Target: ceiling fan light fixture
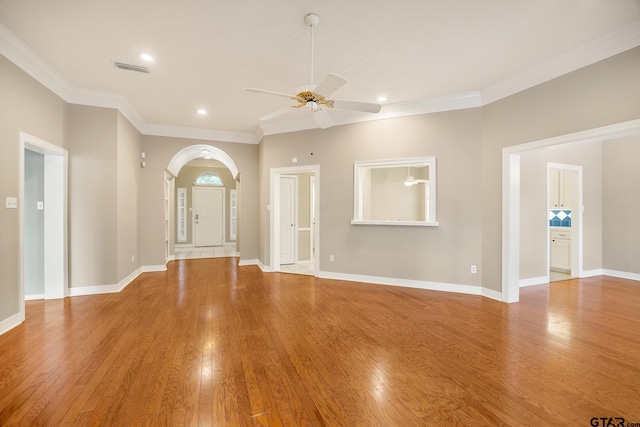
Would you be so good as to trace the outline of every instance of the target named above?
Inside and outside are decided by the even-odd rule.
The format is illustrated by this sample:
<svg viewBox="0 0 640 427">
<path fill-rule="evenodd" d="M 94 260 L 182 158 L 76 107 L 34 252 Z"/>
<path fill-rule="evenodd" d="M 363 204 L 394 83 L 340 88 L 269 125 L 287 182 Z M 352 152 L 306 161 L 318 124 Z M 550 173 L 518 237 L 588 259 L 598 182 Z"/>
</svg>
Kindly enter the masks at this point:
<svg viewBox="0 0 640 427">
<path fill-rule="evenodd" d="M 242 90 L 288 98 L 299 103 L 290 107 L 297 109 L 305 107 L 307 111 L 314 113 L 313 118 L 321 129 L 332 127 L 333 122 L 327 111 L 332 108 L 371 113 L 378 113 L 382 106 L 378 104 L 348 101 L 338 101 L 327 98 L 348 82 L 346 78 L 333 74 L 329 74 L 318 84 L 314 84 L 314 28 L 319 24 L 319 16 L 314 13 L 309 13 L 304 18 L 305 23 L 310 27 L 311 42 L 310 69 L 311 73 L 310 83 L 299 87 L 296 95 L 290 95 L 283 93 L 253 88 L 246 88 Z M 259 118 L 260 121 L 267 120 L 277 117 L 291 110 L 287 108 L 266 115 Z"/>
</svg>

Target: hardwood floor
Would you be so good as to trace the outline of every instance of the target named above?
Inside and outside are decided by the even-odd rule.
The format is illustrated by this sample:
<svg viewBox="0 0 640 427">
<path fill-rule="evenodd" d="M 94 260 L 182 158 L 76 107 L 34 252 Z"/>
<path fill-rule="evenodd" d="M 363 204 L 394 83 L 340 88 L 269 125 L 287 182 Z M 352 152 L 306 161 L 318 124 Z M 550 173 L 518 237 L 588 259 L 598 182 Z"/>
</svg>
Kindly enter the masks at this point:
<svg viewBox="0 0 640 427">
<path fill-rule="evenodd" d="M 27 302 L 27 322 L 0 337 L 0 425 L 66 425 L 337 426 L 391 426 L 498 425 L 511 426 L 590 425 L 592 417 L 623 417 L 627 423 L 640 421 L 640 284 L 628 280 L 600 277 L 522 288 L 520 303 L 508 305 L 482 297 L 405 288 L 336 281 L 279 273 L 262 273 L 256 266 L 237 267 L 234 258 L 171 261 L 168 272 L 143 274 L 119 294 L 76 297 L 60 300 Z"/>
</svg>

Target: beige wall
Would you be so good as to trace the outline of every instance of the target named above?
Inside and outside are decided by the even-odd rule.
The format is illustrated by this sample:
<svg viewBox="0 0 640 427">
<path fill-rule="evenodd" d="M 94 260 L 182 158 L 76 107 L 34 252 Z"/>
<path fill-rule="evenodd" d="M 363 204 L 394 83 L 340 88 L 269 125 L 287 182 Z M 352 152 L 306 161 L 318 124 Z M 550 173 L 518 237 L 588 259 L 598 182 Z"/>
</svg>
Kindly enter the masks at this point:
<svg viewBox="0 0 640 427">
<path fill-rule="evenodd" d="M 70 287 L 98 286 L 118 283 L 118 262 L 117 255 L 118 227 L 117 221 L 118 215 L 117 195 L 118 187 L 117 162 L 117 110 L 75 105 L 69 105 L 69 238 L 69 257 L 70 261 L 69 278 Z"/>
<path fill-rule="evenodd" d="M 115 285 L 132 273 L 140 266 L 139 219 L 138 205 L 140 174 L 141 134 L 115 109 L 70 105 L 69 110 L 69 239 L 69 256 L 70 260 L 69 287 Z"/>
<path fill-rule="evenodd" d="M 298 166 L 316 164 L 320 165 L 320 270 L 343 273 L 480 286 L 480 274 L 470 274 L 470 264 L 481 264 L 480 191 L 479 178 L 481 174 L 480 151 L 481 109 L 468 109 L 459 111 L 379 121 L 264 137 L 261 152 L 261 218 L 262 232 L 261 261 L 269 265 L 269 217 L 266 207 L 269 202 L 269 168 L 290 166 L 290 158 L 299 158 Z M 440 227 L 357 226 L 349 224 L 353 217 L 353 165 L 355 161 L 374 160 L 426 156 L 437 156 L 438 195 L 437 216 Z M 336 261 L 330 264 L 328 260 L 330 254 L 334 255 Z"/>
<path fill-rule="evenodd" d="M 479 159 L 482 165 L 482 205 L 477 207 L 482 210 L 483 259 L 481 272 L 483 286 L 497 291 L 501 290 L 501 225 L 501 190 L 502 148 L 542 139 L 640 118 L 640 48 L 635 48 L 621 54 L 483 107 L 482 147 Z"/>
<path fill-rule="evenodd" d="M 139 233 L 140 221 L 138 204 L 141 172 L 141 165 L 142 139 L 141 135 L 126 118 L 118 113 L 117 122 L 117 231 L 118 242 L 117 246 L 118 272 L 117 281 L 121 281 L 140 267 L 140 237 Z"/>
<path fill-rule="evenodd" d="M 603 231 L 603 268 L 607 269 L 630 273 L 640 274 L 640 169 L 637 164 L 640 157 L 640 135 L 635 135 L 617 140 L 605 141 L 602 148 L 603 182 L 603 213 L 602 217 Z"/>
<path fill-rule="evenodd" d="M 521 156 L 520 215 L 520 279 L 543 277 L 547 275 L 547 244 L 548 222 L 547 197 L 547 163 L 551 162 L 579 166 L 583 167 L 583 270 L 602 269 L 602 168 L 601 161 L 602 151 L 600 141 L 584 144 L 573 144 L 559 148 L 528 153 Z M 578 211 L 578 206 L 574 204 L 572 208 L 572 213 Z"/>
<path fill-rule="evenodd" d="M 269 261 L 269 168 L 289 166 L 292 156 L 300 159 L 299 165 L 320 164 L 321 270 L 337 272 L 481 286 L 500 291 L 501 279 L 501 185 L 502 151 L 504 147 L 640 118 L 640 48 L 636 48 L 481 108 L 385 120 L 265 137 L 260 145 L 211 142 L 231 156 L 241 172 L 239 216 L 241 259 Z M 186 146 L 210 142 L 188 139 L 148 136 L 140 137 L 115 110 L 68 105 L 4 58 L 0 60 L 0 197 L 19 195 L 19 134 L 20 130 L 69 150 L 69 178 L 70 286 L 115 284 L 138 265 L 164 265 L 163 236 L 163 172 L 175 153 Z M 353 161 L 434 155 L 438 161 L 438 227 L 351 226 L 353 203 Z M 0 322 L 19 312 L 19 210 L 0 209 L 0 263 Z M 603 210 L 603 268 L 636 271 L 637 249 L 629 239 L 635 231 L 634 222 L 625 218 L 625 226 L 612 224 L 609 211 Z M 621 196 L 610 190 L 615 186 L 618 162 L 613 145 L 603 150 L 603 204 L 616 203 Z M 135 169 L 140 150 L 147 153 L 147 169 Z M 469 264 L 479 265 L 479 275 L 469 274 Z M 336 263 L 328 264 L 328 254 L 334 254 Z M 130 182 L 138 182 L 138 188 L 124 188 Z M 638 207 L 631 201 L 628 209 L 635 213 Z M 131 262 L 131 253 L 138 254 L 139 261 Z"/>
<path fill-rule="evenodd" d="M 4 209 L 4 197 L 19 197 L 20 167 L 19 163 L 20 151 L 20 131 L 24 132 L 61 147 L 65 147 L 65 141 L 67 117 L 67 106 L 65 102 L 38 83 L 5 58 L 0 55 L 0 197 L 2 203 L 0 210 L 0 283 L 0 322 L 19 313 L 20 296 L 19 247 L 19 209 Z"/>
<path fill-rule="evenodd" d="M 404 182 L 408 174 L 407 167 L 398 167 L 390 168 L 372 168 L 369 174 L 371 189 L 363 189 L 364 199 L 364 205 L 369 200 L 369 213 L 365 205 L 363 219 L 370 220 L 425 221 L 424 202 L 425 184 L 419 184 L 407 187 Z M 415 172 L 421 172 L 418 168 L 414 168 Z M 414 178 L 423 179 L 421 175 Z"/>
<path fill-rule="evenodd" d="M 145 219 L 141 223 L 142 252 L 142 265 L 165 265 L 163 244 L 164 236 L 163 219 L 163 172 L 175 154 L 182 149 L 189 146 L 201 144 L 206 144 L 217 147 L 229 155 L 233 160 L 238 168 L 240 175 L 240 187 L 238 194 L 240 205 L 239 216 L 238 220 L 240 255 L 241 260 L 258 259 L 258 176 L 257 172 L 258 156 L 258 146 L 253 144 L 244 144 L 206 141 L 180 138 L 149 136 L 143 136 L 143 150 L 147 154 L 146 165 L 141 174 L 140 216 Z"/>
<path fill-rule="evenodd" d="M 191 211 L 193 201 L 192 194 L 192 188 L 197 178 L 204 172 L 213 172 L 221 178 L 225 191 L 225 204 L 224 208 L 225 216 L 225 241 L 230 243 L 230 189 L 236 189 L 236 182 L 228 168 L 220 167 L 213 167 L 191 166 L 187 165 L 180 170 L 176 180 L 175 189 L 181 188 L 185 188 L 187 192 L 187 211 L 186 215 L 187 225 L 187 242 L 177 242 L 177 224 L 174 230 L 176 230 L 175 237 L 176 243 L 183 244 L 192 244 L 192 231 L 193 227 Z M 174 196 L 177 197 L 177 190 Z"/>
<path fill-rule="evenodd" d="M 325 271 L 482 286 L 497 291 L 501 290 L 502 166 L 502 148 L 639 118 L 640 114 L 640 47 L 616 56 L 478 109 L 402 118 L 264 137 L 260 148 L 261 210 L 261 225 L 260 259 L 267 265 L 269 261 L 269 217 L 266 207 L 269 203 L 269 168 L 289 166 L 290 158 L 297 157 L 300 165 L 320 164 L 320 187 L 320 270 Z M 438 157 L 437 218 L 441 226 L 433 228 L 415 228 L 372 226 L 353 226 L 349 222 L 353 214 L 353 161 L 430 155 Z M 592 235 L 585 235 L 585 241 L 594 242 L 594 250 L 585 255 L 585 268 L 597 267 L 600 262 L 598 252 L 599 231 L 595 227 Z M 468 274 L 470 264 L 478 264 L 480 275 Z M 335 255 L 335 263 L 328 264 L 328 254 Z"/>
</svg>

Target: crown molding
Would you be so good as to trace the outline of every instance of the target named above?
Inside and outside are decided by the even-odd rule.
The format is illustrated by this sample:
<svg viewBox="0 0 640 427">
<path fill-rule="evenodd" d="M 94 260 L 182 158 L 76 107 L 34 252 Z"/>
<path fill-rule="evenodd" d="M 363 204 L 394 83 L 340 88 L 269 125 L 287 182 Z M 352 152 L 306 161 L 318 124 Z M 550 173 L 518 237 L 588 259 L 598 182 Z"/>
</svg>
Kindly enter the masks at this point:
<svg viewBox="0 0 640 427">
<path fill-rule="evenodd" d="M 8 29 L 4 25 L 0 24 L 0 53 L 17 66 L 65 101 L 69 102 L 70 96 L 74 89 L 72 85 L 67 81 Z"/>
<path fill-rule="evenodd" d="M 640 46 L 640 20 L 632 24 L 597 40 L 482 90 L 434 98 L 384 105 L 380 113 L 354 116 L 345 118 L 335 117 L 334 124 L 340 125 L 461 109 L 481 107 L 574 71 L 635 47 Z M 258 126 L 256 133 L 244 133 L 146 123 L 122 95 L 104 91 L 98 91 L 75 87 L 66 80 L 2 24 L 0 24 L 0 53 L 44 86 L 68 103 L 118 109 L 142 135 L 149 135 L 208 140 L 213 141 L 258 144 L 263 136 L 318 128 L 313 119 L 292 122 L 262 123 Z"/>
<path fill-rule="evenodd" d="M 136 112 L 123 95 L 105 91 L 99 91 L 80 88 L 76 88 L 70 93 L 68 102 L 72 104 L 107 108 L 118 109 L 127 119 L 139 132 L 143 133 L 145 122 Z"/>
<path fill-rule="evenodd" d="M 513 77 L 482 90 L 482 100 L 485 105 L 515 94 L 600 61 L 640 45 L 640 20 L 565 54 L 540 64 Z"/>
<path fill-rule="evenodd" d="M 73 86 L 8 29 L 0 23 L 0 53 L 33 78 L 66 102 L 72 104 L 117 109 L 127 118 L 138 131 L 144 135 L 164 136 L 215 141 L 257 144 L 260 139 L 259 135 L 254 134 L 163 125 L 148 124 L 138 114 L 123 95 L 111 92 L 86 89 Z"/>
<path fill-rule="evenodd" d="M 202 140 L 224 142 L 229 142 L 251 144 L 258 144 L 260 140 L 256 134 L 252 133 L 245 133 L 207 129 L 151 124 L 146 124 L 141 131 L 144 135 L 171 137 Z"/>
</svg>

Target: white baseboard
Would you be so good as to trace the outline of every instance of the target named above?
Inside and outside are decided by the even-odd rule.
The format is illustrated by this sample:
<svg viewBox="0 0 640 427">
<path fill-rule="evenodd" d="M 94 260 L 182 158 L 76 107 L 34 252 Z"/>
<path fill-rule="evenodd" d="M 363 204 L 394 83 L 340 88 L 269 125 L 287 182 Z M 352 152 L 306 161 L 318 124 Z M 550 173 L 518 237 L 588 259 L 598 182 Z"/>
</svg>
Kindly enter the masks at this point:
<svg viewBox="0 0 640 427">
<path fill-rule="evenodd" d="M 45 295 L 43 294 L 34 294 L 30 295 L 25 295 L 25 301 L 36 300 L 40 300 L 45 299 Z"/>
<path fill-rule="evenodd" d="M 539 277 L 535 277 L 524 279 L 520 279 L 519 283 L 519 287 L 521 288 L 530 286 L 534 286 L 544 284 L 548 284 L 549 282 L 549 277 L 545 276 L 541 276 Z"/>
<path fill-rule="evenodd" d="M 167 270 L 166 265 L 151 265 L 147 266 L 143 266 L 134 271 L 117 284 L 80 287 L 75 287 L 69 288 L 69 296 L 77 296 L 90 295 L 121 292 L 122 290 L 137 278 L 140 274 L 150 272 L 163 272 Z"/>
<path fill-rule="evenodd" d="M 77 296 L 101 294 L 110 293 L 116 293 L 121 291 L 134 280 L 142 273 L 142 267 L 137 269 L 130 274 L 122 280 L 117 284 L 93 286 L 79 287 L 73 287 L 69 288 L 69 296 Z"/>
<path fill-rule="evenodd" d="M 24 313 L 18 313 L 0 322 L 0 335 L 1 335 L 18 326 L 25 320 Z"/>
<path fill-rule="evenodd" d="M 273 272 L 273 268 L 272 267 L 268 265 L 264 265 L 260 260 L 258 260 L 258 264 L 260 268 L 263 272 Z"/>
<path fill-rule="evenodd" d="M 374 284 L 395 286 L 415 288 L 448 292 L 452 292 L 473 295 L 479 295 L 488 297 L 494 299 L 501 300 L 503 295 L 499 292 L 477 286 L 453 284 L 423 281 L 373 276 L 358 275 L 323 271 L 318 271 L 318 277 L 322 278 L 340 280 L 368 283 Z"/>
<path fill-rule="evenodd" d="M 503 301 L 502 294 L 501 292 L 482 287 L 481 290 L 481 295 L 488 298 L 502 302 Z"/>
<path fill-rule="evenodd" d="M 619 278 L 628 279 L 636 281 L 640 281 L 640 274 L 620 271 L 615 270 L 603 269 L 601 274 L 605 275 Z"/>
<path fill-rule="evenodd" d="M 152 272 L 162 272 L 167 270 L 167 269 L 166 265 L 150 265 L 148 266 L 142 266 L 141 269 L 141 273 Z"/>
<path fill-rule="evenodd" d="M 239 259 L 238 264 L 240 266 L 256 265 L 261 266 L 261 264 L 259 260 L 257 259 Z"/>
<path fill-rule="evenodd" d="M 589 277 L 591 277 L 603 275 L 603 270 L 601 269 L 594 269 L 590 270 L 583 270 L 582 274 L 580 277 L 584 278 Z"/>
</svg>

